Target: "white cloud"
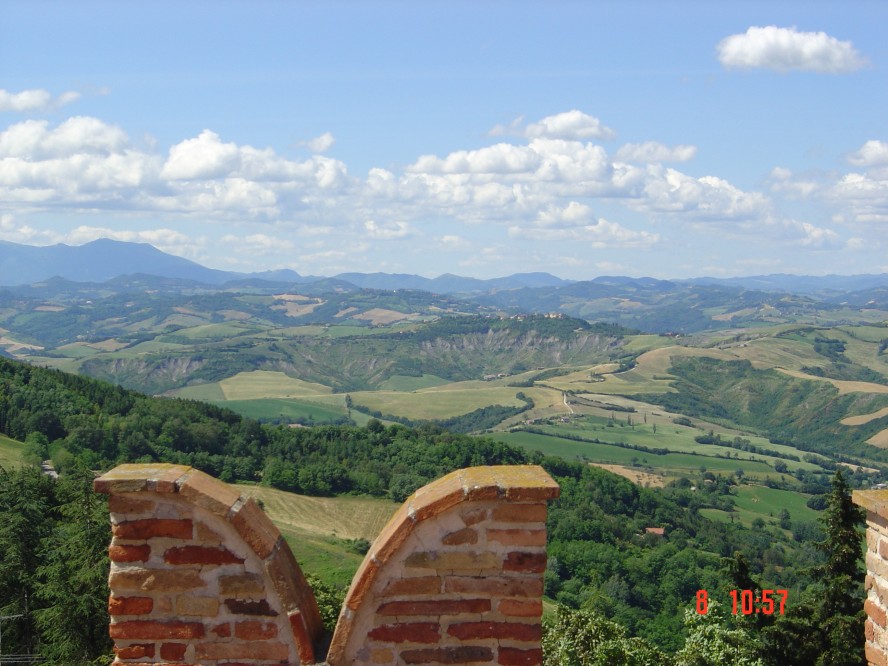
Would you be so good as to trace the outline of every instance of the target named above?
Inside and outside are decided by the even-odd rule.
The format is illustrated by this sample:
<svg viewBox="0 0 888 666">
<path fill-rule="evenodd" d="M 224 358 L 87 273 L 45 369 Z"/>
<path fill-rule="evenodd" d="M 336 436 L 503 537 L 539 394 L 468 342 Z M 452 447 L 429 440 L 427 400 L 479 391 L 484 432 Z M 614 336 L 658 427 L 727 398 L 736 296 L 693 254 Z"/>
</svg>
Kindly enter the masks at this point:
<svg viewBox="0 0 888 666">
<path fill-rule="evenodd" d="M 794 28 L 762 27 L 752 26 L 745 33 L 732 35 L 722 40 L 717 46 L 719 60 L 725 67 L 746 69 L 763 68 L 784 72 L 798 70 L 826 73 L 848 73 L 866 66 L 866 61 L 848 41 L 841 41 L 822 32 L 800 32 Z"/>
<path fill-rule="evenodd" d="M 409 226 L 406 222 L 397 221 L 383 224 L 379 224 L 373 220 L 367 220 L 364 224 L 364 228 L 370 237 L 382 240 L 388 240 L 404 238 L 410 234 Z"/>
<path fill-rule="evenodd" d="M 861 167 L 874 166 L 883 166 L 888 165 L 888 142 L 876 140 L 869 140 L 857 151 L 848 156 L 848 162 L 853 165 Z"/>
<path fill-rule="evenodd" d="M 612 139 L 616 133 L 610 128 L 604 126 L 598 118 L 586 114 L 578 110 L 570 111 L 548 116 L 539 121 L 528 126 L 525 131 L 525 136 L 532 138 L 538 137 L 577 140 L 600 139 Z"/>
<path fill-rule="evenodd" d="M 191 180 L 219 178 L 231 174 L 239 165 L 239 150 L 235 143 L 223 143 L 217 134 L 209 130 L 204 130 L 198 137 L 186 140 L 172 147 L 169 152 L 169 157 L 160 174 L 162 178 L 173 180 Z"/>
<path fill-rule="evenodd" d="M 618 150 L 614 156 L 616 160 L 640 163 L 686 162 L 695 157 L 697 150 L 695 146 L 687 145 L 667 146 L 658 142 L 649 141 L 639 144 L 625 144 Z"/>
<path fill-rule="evenodd" d="M 335 139 L 331 132 L 326 132 L 301 144 L 313 153 L 323 153 L 330 149 L 335 143 Z"/>
<path fill-rule="evenodd" d="M 12 93 L 0 88 L 0 112 L 18 112 L 41 111 L 57 108 L 75 101 L 80 98 L 80 93 L 69 91 L 62 94 L 54 99 L 49 91 L 41 89 L 31 89 L 16 93 Z"/>
</svg>

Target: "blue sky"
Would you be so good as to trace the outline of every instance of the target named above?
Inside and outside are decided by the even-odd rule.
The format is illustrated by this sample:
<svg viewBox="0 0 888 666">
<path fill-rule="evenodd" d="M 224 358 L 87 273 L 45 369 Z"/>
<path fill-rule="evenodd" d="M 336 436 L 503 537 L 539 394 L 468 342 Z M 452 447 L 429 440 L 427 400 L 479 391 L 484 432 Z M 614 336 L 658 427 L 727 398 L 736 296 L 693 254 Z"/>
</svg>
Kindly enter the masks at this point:
<svg viewBox="0 0 888 666">
<path fill-rule="evenodd" d="M 606 274 L 664 277 L 888 272 L 888 41 L 888 2 L 282 2 L 53 2 L 6 0 L 0 6 L 0 240 L 32 244 L 81 243 L 101 237 L 144 242 L 215 268 L 252 271 L 287 267 L 305 274 L 384 271 L 488 277 L 537 270 L 579 280 Z"/>
</svg>

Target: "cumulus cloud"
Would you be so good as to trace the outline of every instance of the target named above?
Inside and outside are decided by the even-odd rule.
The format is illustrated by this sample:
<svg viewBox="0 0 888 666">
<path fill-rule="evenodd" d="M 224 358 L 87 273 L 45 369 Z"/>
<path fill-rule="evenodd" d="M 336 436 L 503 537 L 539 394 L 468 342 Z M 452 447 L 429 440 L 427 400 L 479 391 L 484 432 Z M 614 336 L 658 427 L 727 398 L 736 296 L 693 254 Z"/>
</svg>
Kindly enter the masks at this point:
<svg viewBox="0 0 888 666">
<path fill-rule="evenodd" d="M 326 132 L 307 141 L 306 141 L 301 144 L 313 153 L 323 153 L 330 149 L 335 143 L 335 139 L 331 132 Z"/>
<path fill-rule="evenodd" d="M 865 66 L 867 62 L 849 41 L 841 41 L 823 32 L 801 32 L 794 28 L 781 28 L 774 26 L 758 27 L 752 26 L 745 33 L 732 35 L 722 40 L 717 46 L 718 58 L 724 67 L 745 69 L 762 68 L 785 72 L 796 70 L 824 73 L 845 73 L 855 71 Z"/>
<path fill-rule="evenodd" d="M 848 162 L 853 165 L 861 167 L 874 166 L 881 166 L 888 165 L 888 142 L 876 140 L 869 140 L 857 151 L 848 156 Z"/>
<path fill-rule="evenodd" d="M 638 144 L 625 144 L 615 154 L 615 160 L 639 163 L 688 162 L 695 157 L 697 150 L 695 146 L 687 145 L 667 146 L 658 142 L 650 141 Z"/>
<path fill-rule="evenodd" d="M 186 140 L 172 147 L 169 152 L 169 157 L 160 174 L 162 178 L 174 180 L 187 180 L 216 178 L 228 175 L 239 166 L 239 149 L 234 143 L 223 143 L 217 134 L 209 130 L 204 130 L 198 137 Z"/>
<path fill-rule="evenodd" d="M 367 220 L 364 224 L 364 228 L 370 237 L 381 240 L 390 240 L 403 238 L 409 235 L 410 231 L 409 225 L 405 222 L 397 221 L 380 224 L 372 220 Z"/>
<path fill-rule="evenodd" d="M 572 110 L 565 112 L 548 116 L 538 122 L 528 125 L 524 133 L 529 139 L 538 137 L 577 140 L 600 139 L 612 139 L 616 133 L 610 128 L 603 125 L 599 119 L 577 110 Z"/>
<path fill-rule="evenodd" d="M 73 102 L 80 98 L 80 93 L 69 91 L 54 98 L 49 91 L 42 89 L 30 89 L 15 94 L 0 88 L 0 112 L 21 112 L 44 111 L 60 107 Z"/>
</svg>

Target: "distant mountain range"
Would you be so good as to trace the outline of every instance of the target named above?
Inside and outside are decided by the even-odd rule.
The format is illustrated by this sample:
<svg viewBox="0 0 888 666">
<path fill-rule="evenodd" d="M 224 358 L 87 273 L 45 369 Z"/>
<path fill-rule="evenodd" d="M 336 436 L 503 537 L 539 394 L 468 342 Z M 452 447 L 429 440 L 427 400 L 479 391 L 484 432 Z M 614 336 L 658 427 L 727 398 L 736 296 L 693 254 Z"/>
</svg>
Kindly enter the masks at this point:
<svg viewBox="0 0 888 666">
<path fill-rule="evenodd" d="M 175 281 L 185 281 L 217 288 L 258 287 L 272 284 L 313 286 L 311 291 L 355 288 L 388 290 L 407 289 L 442 294 L 493 294 L 510 291 L 533 291 L 537 298 L 549 290 L 570 287 L 584 291 L 591 289 L 603 295 L 613 289 L 667 292 L 678 286 L 694 285 L 817 296 L 822 299 L 834 299 L 853 292 L 864 293 L 872 291 L 883 298 L 888 285 L 888 274 L 843 276 L 801 276 L 782 274 L 728 278 L 705 277 L 679 280 L 601 276 L 580 283 L 541 272 L 521 273 L 487 280 L 447 274 L 432 278 L 408 274 L 368 273 L 345 273 L 330 277 L 305 276 L 289 269 L 249 273 L 215 270 L 186 259 L 165 253 L 148 244 L 99 239 L 79 246 L 58 245 L 39 247 L 0 241 L 0 287 L 30 285 L 58 278 L 72 282 L 101 284 L 109 281 L 134 280 L 140 275 Z"/>
</svg>

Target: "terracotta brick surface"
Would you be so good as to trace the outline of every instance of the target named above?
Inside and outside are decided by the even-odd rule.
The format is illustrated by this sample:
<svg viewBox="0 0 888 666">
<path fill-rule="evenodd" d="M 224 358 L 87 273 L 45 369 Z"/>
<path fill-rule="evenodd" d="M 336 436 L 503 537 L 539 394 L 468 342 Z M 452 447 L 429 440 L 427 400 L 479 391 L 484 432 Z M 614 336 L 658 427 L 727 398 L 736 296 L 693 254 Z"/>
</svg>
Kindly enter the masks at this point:
<svg viewBox="0 0 888 666">
<path fill-rule="evenodd" d="M 172 519 L 141 519 L 122 522 L 112 527 L 112 534 L 119 539 L 136 540 L 145 540 L 158 537 L 163 537 L 187 540 L 192 538 L 193 530 L 192 520 Z"/>
<path fill-rule="evenodd" d="M 888 628 L 888 616 L 886 616 L 886 610 L 868 598 L 864 603 L 864 610 L 869 618 L 877 625 L 884 629 Z"/>
<path fill-rule="evenodd" d="M 492 519 L 496 521 L 507 522 L 528 522 L 545 523 L 547 516 L 547 505 L 543 503 L 524 504 L 510 503 L 496 506 L 492 512 Z"/>
<path fill-rule="evenodd" d="M 401 651 L 400 656 L 406 664 L 447 664 L 484 663 L 493 661 L 493 654 L 491 648 L 480 646 L 459 646 L 453 647 L 431 648 Z"/>
<path fill-rule="evenodd" d="M 181 616 L 215 617 L 218 613 L 220 603 L 218 597 L 184 595 L 180 595 L 177 599 L 176 604 L 176 613 Z"/>
<path fill-rule="evenodd" d="M 155 654 L 155 646 L 152 642 L 145 644 L 132 644 L 120 647 L 115 646 L 113 650 L 118 659 L 127 660 L 149 658 L 153 658 Z"/>
<path fill-rule="evenodd" d="M 279 597 L 284 611 L 289 612 L 298 608 L 302 614 L 305 625 L 314 642 L 323 631 L 323 625 L 314 595 L 287 543 L 281 536 L 273 553 L 266 561 L 265 566 L 267 576 Z"/>
<path fill-rule="evenodd" d="M 94 492 L 106 494 L 115 493 L 139 492 L 145 490 L 170 493 L 175 491 L 175 481 L 191 469 L 187 466 L 162 463 L 153 463 L 149 464 L 123 464 L 94 480 Z"/>
<path fill-rule="evenodd" d="M 255 660 L 275 660 L 284 661 L 289 658 L 289 648 L 284 643 L 265 641 L 254 641 L 245 643 L 198 643 L 195 648 L 195 657 L 197 661 L 242 659 Z"/>
<path fill-rule="evenodd" d="M 210 565 L 233 564 L 240 564 L 244 562 L 243 558 L 237 557 L 234 553 L 223 547 L 189 546 L 170 548 L 164 554 L 164 561 L 169 564 L 177 565 L 190 564 Z"/>
<path fill-rule="evenodd" d="M 301 663 L 306 664 L 315 662 L 313 639 L 305 623 L 304 618 L 299 611 L 294 611 L 289 614 L 289 621 Z"/>
<path fill-rule="evenodd" d="M 498 653 L 498 663 L 504 666 L 535 666 L 542 664 L 543 656 L 541 649 L 531 649 L 525 650 L 507 647 L 500 647 Z"/>
<path fill-rule="evenodd" d="M 277 625 L 271 622 L 253 621 L 243 621 L 235 623 L 235 637 L 240 639 L 253 641 L 256 640 L 267 640 L 277 637 L 278 631 Z"/>
<path fill-rule="evenodd" d="M 110 615 L 142 615 L 151 613 L 154 603 L 153 599 L 149 597 L 112 597 L 109 598 L 108 611 Z"/>
<path fill-rule="evenodd" d="M 506 616 L 523 617 L 541 617 L 543 608 L 541 599 L 524 600 L 510 599 L 504 599 L 499 602 L 496 609 L 502 614 Z"/>
<path fill-rule="evenodd" d="M 508 571 L 534 573 L 544 573 L 547 559 L 545 553 L 509 552 L 503 564 L 503 570 Z"/>
<path fill-rule="evenodd" d="M 453 571 L 472 571 L 499 568 L 500 558 L 493 552 L 457 551 L 429 551 L 410 554 L 404 561 L 404 566 L 410 568 L 429 569 Z"/>
<path fill-rule="evenodd" d="M 518 641 L 531 641 L 540 642 L 542 635 L 541 625 L 504 622 L 481 622 L 454 623 L 448 628 L 447 634 L 463 640 L 484 639 L 512 639 Z"/>
<path fill-rule="evenodd" d="M 219 587 L 220 593 L 224 595 L 243 596 L 258 594 L 263 594 L 265 590 L 264 580 L 260 575 L 251 573 L 244 573 L 242 574 L 228 575 L 219 577 Z"/>
<path fill-rule="evenodd" d="M 218 516 L 225 517 L 231 508 L 240 497 L 240 492 L 228 485 L 198 470 L 192 469 L 184 476 L 179 479 L 177 483 L 179 495 L 192 504 L 201 507 Z"/>
<path fill-rule="evenodd" d="M 387 597 L 403 596 L 426 595 L 435 595 L 440 594 L 443 590 L 443 582 L 442 578 L 435 576 L 421 576 L 417 577 L 413 577 L 390 580 L 385 586 L 381 594 Z"/>
<path fill-rule="evenodd" d="M 109 496 L 109 510 L 111 513 L 142 514 L 154 512 L 156 504 L 154 501 L 130 495 L 123 495 L 114 493 Z"/>
<path fill-rule="evenodd" d="M 449 600 L 436 599 L 425 601 L 395 601 L 382 604 L 377 610 L 378 614 L 384 616 L 415 616 L 444 615 L 456 615 L 464 613 L 479 613 L 491 611 L 491 599 L 471 599 Z"/>
<path fill-rule="evenodd" d="M 180 661 L 184 659 L 187 645 L 182 643 L 162 643 L 160 649 L 161 658 L 170 661 Z"/>
<path fill-rule="evenodd" d="M 442 538 L 442 544 L 447 545 L 454 545 L 475 544 L 478 540 L 478 532 L 475 530 L 468 527 L 457 531 L 449 533 Z"/>
<path fill-rule="evenodd" d="M 111 623 L 109 630 L 111 638 L 132 639 L 179 639 L 202 638 L 204 634 L 204 627 L 202 623 L 174 621 L 165 622 L 142 620 Z"/>
<path fill-rule="evenodd" d="M 871 666 L 888 666 L 888 656 L 884 650 L 870 643 L 865 643 L 865 654 L 868 661 Z"/>
<path fill-rule="evenodd" d="M 479 508 L 471 508 L 460 512 L 460 515 L 465 525 L 470 526 L 474 525 L 487 519 L 490 511 L 487 507 L 483 507 Z"/>
<path fill-rule="evenodd" d="M 109 584 L 113 592 L 135 590 L 148 591 L 179 592 L 199 588 L 205 585 L 198 572 L 194 570 L 129 569 L 111 572 L 109 579 Z"/>
<path fill-rule="evenodd" d="M 145 562 L 150 558 L 151 550 L 150 545 L 145 544 L 141 545 L 110 545 L 108 551 L 111 561 L 120 563 L 139 562 Z"/>
<path fill-rule="evenodd" d="M 419 643 L 437 643 L 440 638 L 439 625 L 435 622 L 424 622 L 422 623 L 403 623 L 377 626 L 368 633 L 369 638 L 383 642 L 402 643 L 406 642 Z"/>
<path fill-rule="evenodd" d="M 232 636 L 231 623 L 219 623 L 221 624 L 214 625 L 209 632 L 221 638 L 226 638 Z"/>
<path fill-rule="evenodd" d="M 500 597 L 541 597 L 543 592 L 543 581 L 539 579 L 519 579 L 504 577 L 476 577 L 452 576 L 445 580 L 444 588 L 446 593 L 471 593 L 479 595 L 484 594 Z"/>
<path fill-rule="evenodd" d="M 265 559 L 271 554 L 281 536 L 279 531 L 267 516 L 251 498 L 233 505 L 229 515 L 229 520 L 240 535 L 247 543 L 260 559 Z"/>
<path fill-rule="evenodd" d="M 272 617 L 278 615 L 278 612 L 271 607 L 266 599 L 257 600 L 225 599 L 224 604 L 231 613 L 237 614 L 257 616 L 267 616 Z"/>
<path fill-rule="evenodd" d="M 528 529 L 487 529 L 487 537 L 489 541 L 497 542 L 504 545 L 517 546 L 546 546 L 546 529 L 540 529 L 532 530 Z"/>
</svg>

